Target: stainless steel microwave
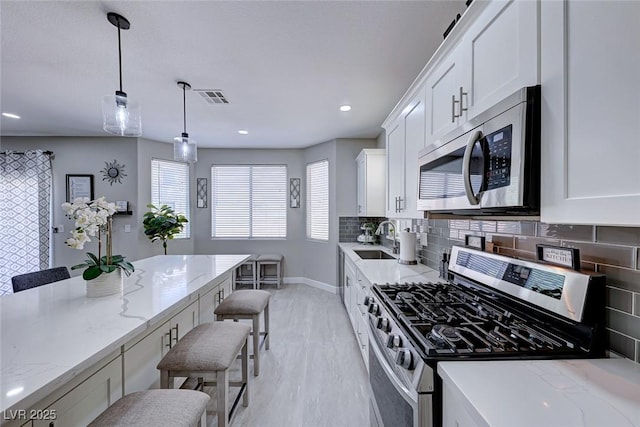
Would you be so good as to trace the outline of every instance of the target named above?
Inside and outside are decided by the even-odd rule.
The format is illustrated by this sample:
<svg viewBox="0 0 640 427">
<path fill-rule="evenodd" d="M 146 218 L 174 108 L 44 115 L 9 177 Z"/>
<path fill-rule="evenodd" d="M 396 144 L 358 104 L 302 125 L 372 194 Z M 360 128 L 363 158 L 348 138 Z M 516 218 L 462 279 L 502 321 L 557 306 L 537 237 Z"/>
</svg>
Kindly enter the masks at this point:
<svg viewBox="0 0 640 427">
<path fill-rule="evenodd" d="M 444 138 L 420 151 L 418 161 L 418 209 L 431 212 L 471 215 L 539 215 L 540 189 L 540 86 L 523 88 L 486 111 L 480 114 Z"/>
</svg>

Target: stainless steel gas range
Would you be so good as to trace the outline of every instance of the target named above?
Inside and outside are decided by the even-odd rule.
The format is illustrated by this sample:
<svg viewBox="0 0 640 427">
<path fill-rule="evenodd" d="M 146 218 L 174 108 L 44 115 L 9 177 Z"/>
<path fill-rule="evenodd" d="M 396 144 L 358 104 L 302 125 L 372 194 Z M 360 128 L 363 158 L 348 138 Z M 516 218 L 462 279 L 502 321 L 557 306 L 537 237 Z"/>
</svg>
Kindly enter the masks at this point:
<svg viewBox="0 0 640 427">
<path fill-rule="evenodd" d="M 377 285 L 372 286 L 373 296 L 364 300 L 369 312 L 370 340 L 369 362 L 372 397 L 371 426 L 406 427 L 441 426 L 442 385 L 436 371 L 439 360 L 530 359 L 604 357 L 604 300 L 605 284 L 603 275 L 587 274 L 562 268 L 519 260 L 462 247 L 452 247 L 449 270 L 454 279 L 437 283 L 412 283 Z"/>
</svg>

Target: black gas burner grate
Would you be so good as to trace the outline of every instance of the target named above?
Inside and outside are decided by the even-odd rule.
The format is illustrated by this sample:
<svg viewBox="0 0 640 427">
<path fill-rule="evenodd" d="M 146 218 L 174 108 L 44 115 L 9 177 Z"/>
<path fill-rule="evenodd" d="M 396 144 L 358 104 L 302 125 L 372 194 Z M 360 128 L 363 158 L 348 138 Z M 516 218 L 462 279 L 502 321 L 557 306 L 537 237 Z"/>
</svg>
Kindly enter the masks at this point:
<svg viewBox="0 0 640 427">
<path fill-rule="evenodd" d="M 534 317 L 515 313 L 508 309 L 492 295 L 486 295 L 456 284 L 448 283 L 414 283 L 405 285 L 384 285 L 379 287 L 392 309 L 403 321 L 411 335 L 426 355 L 487 355 L 571 352 L 576 350 L 577 344 L 539 323 Z"/>
</svg>

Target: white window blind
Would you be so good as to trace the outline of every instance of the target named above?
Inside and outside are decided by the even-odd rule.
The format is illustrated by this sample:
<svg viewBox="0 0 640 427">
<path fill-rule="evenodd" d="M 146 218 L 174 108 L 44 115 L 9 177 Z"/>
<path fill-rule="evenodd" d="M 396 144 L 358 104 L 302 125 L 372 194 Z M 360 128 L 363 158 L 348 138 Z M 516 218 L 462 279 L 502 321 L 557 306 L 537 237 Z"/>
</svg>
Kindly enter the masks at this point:
<svg viewBox="0 0 640 427">
<path fill-rule="evenodd" d="M 167 205 L 174 209 L 177 214 L 182 214 L 190 221 L 189 196 L 189 165 L 185 163 L 156 159 L 152 159 L 151 178 L 151 203 L 157 207 L 163 205 Z M 174 238 L 190 238 L 190 222 L 186 222 L 184 227 L 182 233 L 176 234 Z"/>
<path fill-rule="evenodd" d="M 328 241 L 329 209 L 329 184 L 328 161 L 325 160 L 309 164 L 306 169 L 307 179 L 307 238 Z"/>
<path fill-rule="evenodd" d="M 212 195 L 212 238 L 254 238 L 261 239 L 286 238 L 287 214 L 287 171 L 286 166 L 276 165 L 214 165 L 211 169 Z"/>
</svg>

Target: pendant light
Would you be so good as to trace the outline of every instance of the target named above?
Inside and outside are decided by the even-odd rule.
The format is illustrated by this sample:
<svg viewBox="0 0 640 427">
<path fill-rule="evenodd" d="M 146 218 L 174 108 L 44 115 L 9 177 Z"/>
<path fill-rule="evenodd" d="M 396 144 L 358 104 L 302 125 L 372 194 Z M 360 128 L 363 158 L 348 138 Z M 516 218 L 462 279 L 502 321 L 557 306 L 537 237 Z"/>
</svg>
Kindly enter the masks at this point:
<svg viewBox="0 0 640 427">
<path fill-rule="evenodd" d="M 193 163 L 197 162 L 197 145 L 196 141 L 190 138 L 186 130 L 186 90 L 190 90 L 191 86 L 185 82 L 181 81 L 177 83 L 180 88 L 181 86 L 183 93 L 183 118 L 184 130 L 180 137 L 174 138 L 174 160 L 184 162 Z"/>
<path fill-rule="evenodd" d="M 120 136 L 137 137 L 142 135 L 140 107 L 138 103 L 128 98 L 126 93 L 122 90 L 122 74 L 121 45 L 120 30 L 129 30 L 130 26 L 129 21 L 121 15 L 111 12 L 106 15 L 109 22 L 118 28 L 118 46 L 119 68 L 119 80 L 120 84 L 119 89 L 115 92 L 115 96 L 111 95 L 104 96 L 102 101 L 103 123 L 103 128 L 106 132 Z"/>
</svg>

